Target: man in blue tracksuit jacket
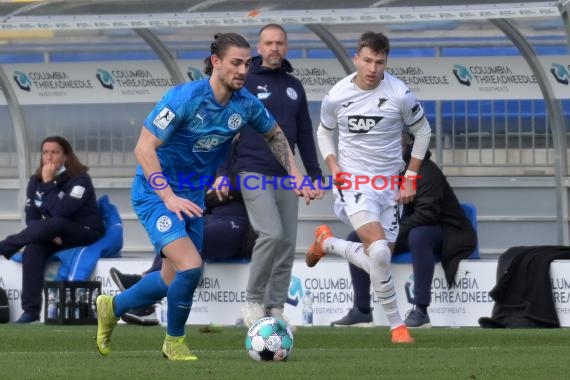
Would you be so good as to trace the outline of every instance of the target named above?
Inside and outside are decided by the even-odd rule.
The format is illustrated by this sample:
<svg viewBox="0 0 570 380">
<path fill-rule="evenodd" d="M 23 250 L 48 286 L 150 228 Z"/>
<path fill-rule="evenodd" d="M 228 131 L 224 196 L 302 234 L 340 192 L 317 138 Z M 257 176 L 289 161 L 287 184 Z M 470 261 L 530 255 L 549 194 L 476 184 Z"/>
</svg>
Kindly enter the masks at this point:
<svg viewBox="0 0 570 380">
<path fill-rule="evenodd" d="M 283 310 L 287 297 L 296 244 L 298 208 L 298 200 L 294 193 L 286 190 L 287 182 L 282 179 L 288 174 L 275 158 L 261 137 L 250 126 L 242 129 L 232 163 L 227 163 L 218 171 L 219 175 L 239 174 L 242 180 L 241 189 L 251 224 L 258 236 L 253 250 L 245 304 L 242 310 L 245 325 L 249 326 L 256 320 L 267 315 L 283 319 Z M 260 29 L 257 47 L 260 56 L 254 57 L 244 86 L 261 101 L 277 121 L 283 130 L 293 152 L 297 146 L 307 173 L 318 192 L 317 198 L 321 198 L 325 193 L 317 187 L 317 179 L 322 176 L 317 157 L 312 124 L 309 114 L 306 95 L 300 81 L 291 74 L 293 68 L 285 58 L 287 47 L 287 38 L 285 30 L 279 25 L 269 24 Z"/>
</svg>

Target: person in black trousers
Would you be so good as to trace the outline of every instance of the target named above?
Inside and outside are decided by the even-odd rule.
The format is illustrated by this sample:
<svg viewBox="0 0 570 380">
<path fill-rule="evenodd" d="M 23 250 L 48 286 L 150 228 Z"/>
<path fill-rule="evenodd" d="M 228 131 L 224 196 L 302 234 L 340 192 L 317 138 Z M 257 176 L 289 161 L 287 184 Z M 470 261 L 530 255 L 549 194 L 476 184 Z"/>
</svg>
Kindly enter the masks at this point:
<svg viewBox="0 0 570 380">
<path fill-rule="evenodd" d="M 394 249 L 394 255 L 411 251 L 414 278 L 413 307 L 407 314 L 404 323 L 409 327 L 427 327 L 431 326 L 427 309 L 431 301 L 431 287 L 437 255 L 441 255 L 442 264 L 448 285 L 452 285 L 460 260 L 468 257 L 476 247 L 477 243 L 476 233 L 471 223 L 467 218 L 457 198 L 443 173 L 430 158 L 431 154 L 428 150 L 418 175 L 416 195 L 413 202 L 404 205 L 399 225 L 399 230 Z M 354 306 L 345 317 L 331 323 L 332 326 L 373 326 L 370 302 L 370 278 L 366 272 L 350 264 L 350 271 L 353 283 L 354 295 Z M 408 162 L 414 137 L 404 134 L 404 142 L 407 146 L 404 150 L 404 161 Z M 351 233 L 346 240 L 360 242 L 355 233 Z"/>
<path fill-rule="evenodd" d="M 42 303 L 42 293 L 46 261 L 56 252 L 70 248 L 92 244 L 101 238 L 105 232 L 104 222 L 98 207 L 95 191 L 90 177 L 87 173 L 89 168 L 81 163 L 75 154 L 69 142 L 59 135 L 45 138 L 41 145 L 41 157 L 39 166 L 28 182 L 25 207 L 26 227 L 18 233 L 8 236 L 0 242 L 0 254 L 9 259 L 23 247 L 23 260 L 22 307 L 24 311 L 16 323 L 29 323 L 39 320 Z"/>
</svg>

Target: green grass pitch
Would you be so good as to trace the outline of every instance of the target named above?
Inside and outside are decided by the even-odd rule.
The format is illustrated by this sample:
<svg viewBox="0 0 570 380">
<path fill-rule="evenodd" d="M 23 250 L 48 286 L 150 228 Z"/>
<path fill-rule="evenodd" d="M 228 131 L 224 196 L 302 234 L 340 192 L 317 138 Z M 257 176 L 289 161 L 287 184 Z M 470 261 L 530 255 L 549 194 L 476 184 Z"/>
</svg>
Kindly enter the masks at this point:
<svg viewBox="0 0 570 380">
<path fill-rule="evenodd" d="M 188 345 L 200 358 L 194 362 L 170 362 L 162 358 L 161 347 L 165 330 L 161 327 L 145 327 L 118 325 L 113 336 L 113 352 L 107 357 L 100 357 L 94 345 L 95 326 L 48 326 L 41 324 L 23 325 L 0 325 L 0 379 L 181 379 L 442 379 L 567 379 L 570 372 L 570 329 L 511 329 L 441 328 L 414 330 L 415 345 L 395 345 L 390 343 L 388 327 L 379 327 L 366 329 L 315 327 L 298 328 L 294 335 L 294 349 L 288 362 L 254 362 L 244 350 L 245 328 L 187 326 Z"/>
</svg>

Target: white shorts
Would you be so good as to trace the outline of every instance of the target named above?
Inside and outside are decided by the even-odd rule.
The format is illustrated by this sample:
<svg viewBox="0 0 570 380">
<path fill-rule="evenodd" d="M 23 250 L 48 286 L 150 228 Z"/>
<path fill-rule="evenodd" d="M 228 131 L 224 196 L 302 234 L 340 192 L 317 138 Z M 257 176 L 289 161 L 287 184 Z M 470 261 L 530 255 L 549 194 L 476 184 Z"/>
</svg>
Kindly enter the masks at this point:
<svg viewBox="0 0 570 380">
<path fill-rule="evenodd" d="M 343 222 L 356 230 L 365 224 L 376 221 L 382 225 L 387 241 L 391 242 L 395 242 L 398 234 L 399 227 L 398 223 L 399 217 L 399 213 L 398 204 L 395 200 L 398 190 L 385 189 L 381 191 L 371 189 L 350 190 L 352 189 L 342 190 L 342 200 L 337 188 L 332 188 L 335 195 L 334 211 L 337 217 Z"/>
</svg>

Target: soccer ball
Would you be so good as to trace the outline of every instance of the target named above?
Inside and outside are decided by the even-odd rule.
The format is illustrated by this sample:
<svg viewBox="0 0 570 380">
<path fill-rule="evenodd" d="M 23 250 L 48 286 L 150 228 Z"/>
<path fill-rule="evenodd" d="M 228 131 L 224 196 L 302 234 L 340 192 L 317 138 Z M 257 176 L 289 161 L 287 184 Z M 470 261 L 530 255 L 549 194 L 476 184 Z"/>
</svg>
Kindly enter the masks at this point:
<svg viewBox="0 0 570 380">
<path fill-rule="evenodd" d="M 265 317 L 254 322 L 249 329 L 245 341 L 245 347 L 250 357 L 257 361 L 282 361 L 287 359 L 293 348 L 293 336 L 291 330 L 284 321 L 271 317 Z"/>
</svg>

